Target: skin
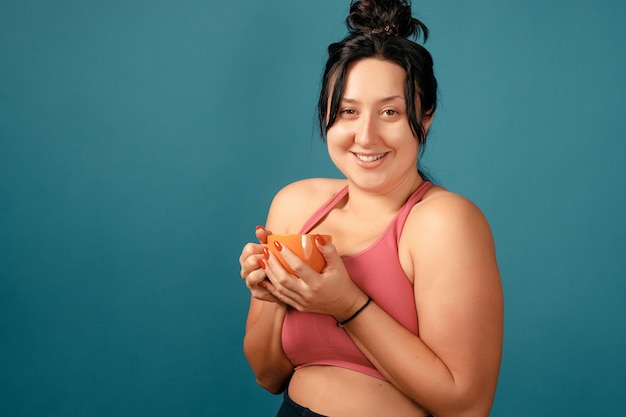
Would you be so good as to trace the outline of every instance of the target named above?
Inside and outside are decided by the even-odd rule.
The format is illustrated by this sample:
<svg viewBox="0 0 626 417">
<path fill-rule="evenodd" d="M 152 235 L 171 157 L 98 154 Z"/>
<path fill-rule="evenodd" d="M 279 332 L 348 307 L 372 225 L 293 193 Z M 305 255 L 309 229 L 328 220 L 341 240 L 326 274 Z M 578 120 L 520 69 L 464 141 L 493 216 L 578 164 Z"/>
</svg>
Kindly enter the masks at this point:
<svg viewBox="0 0 626 417">
<path fill-rule="evenodd" d="M 288 306 L 301 311 L 327 314 L 339 321 L 351 316 L 368 298 L 351 280 L 340 257 L 363 250 L 375 242 L 409 196 L 423 182 L 417 171 L 418 145 L 409 128 L 404 97 L 405 74 L 402 68 L 387 61 L 367 57 L 349 67 L 340 116 L 327 133 L 329 156 L 347 179 L 310 179 L 290 184 L 278 193 L 271 204 L 265 228 L 257 227 L 256 236 L 262 244 L 269 233 L 297 233 L 312 213 L 347 184 L 350 192 L 311 232 L 333 235 L 333 244 L 318 241 L 317 246 L 325 256 L 326 266 L 321 273 L 314 272 L 285 247 L 281 253 L 300 279 L 290 276 L 273 256 L 268 257 L 259 243 L 248 243 L 243 249 L 240 259 L 242 277 L 252 293 L 244 341 L 244 351 L 259 384 L 271 392 L 278 393 L 287 388 L 293 400 L 318 413 L 335 417 L 374 416 L 416 417 L 430 414 L 443 417 L 487 416 L 493 402 L 501 360 L 503 317 L 503 298 L 492 235 L 488 223 L 478 208 L 467 199 L 439 187 L 432 187 L 410 213 L 399 242 L 399 259 L 408 279 L 412 282 L 419 321 L 419 336 L 410 333 L 373 302 L 344 328 L 358 347 L 386 378 L 387 382 L 345 369 L 328 366 L 311 366 L 296 371 L 282 350 L 281 339 L 282 322 Z M 382 156 L 375 161 L 363 161 L 358 155 L 369 157 Z"/>
</svg>

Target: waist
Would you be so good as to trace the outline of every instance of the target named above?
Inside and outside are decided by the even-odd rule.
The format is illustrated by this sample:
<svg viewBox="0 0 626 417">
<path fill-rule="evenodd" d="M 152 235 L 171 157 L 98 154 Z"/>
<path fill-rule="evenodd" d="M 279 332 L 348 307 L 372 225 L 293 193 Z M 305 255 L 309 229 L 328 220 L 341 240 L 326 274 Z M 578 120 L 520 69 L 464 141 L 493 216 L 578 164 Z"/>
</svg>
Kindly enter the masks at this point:
<svg viewBox="0 0 626 417">
<path fill-rule="evenodd" d="M 291 379 L 288 389 L 288 396 L 295 402 L 319 414 L 337 417 L 352 417 L 356 415 L 363 417 L 378 417 L 389 415 L 396 417 L 425 417 L 429 415 L 423 408 L 404 395 L 388 382 L 359 372 L 333 366 L 309 366 L 304 368 L 297 369 Z"/>
</svg>

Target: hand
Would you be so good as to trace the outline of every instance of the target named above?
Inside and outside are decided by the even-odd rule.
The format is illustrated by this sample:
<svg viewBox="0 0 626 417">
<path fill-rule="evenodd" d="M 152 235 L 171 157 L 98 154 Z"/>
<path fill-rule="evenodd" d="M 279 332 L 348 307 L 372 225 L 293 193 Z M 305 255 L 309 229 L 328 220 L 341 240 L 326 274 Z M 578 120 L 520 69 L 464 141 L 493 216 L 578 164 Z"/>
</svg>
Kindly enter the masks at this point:
<svg viewBox="0 0 626 417">
<path fill-rule="evenodd" d="M 262 267 L 269 256 L 269 250 L 263 245 L 267 243 L 267 236 L 272 233 L 261 226 L 257 226 L 255 233 L 260 243 L 249 243 L 245 245 L 240 256 L 239 261 L 241 268 L 240 275 L 245 282 L 253 297 L 263 301 L 280 302 L 266 289 L 268 281 L 265 272 Z"/>
<path fill-rule="evenodd" d="M 267 291 L 278 300 L 300 311 L 318 313 L 330 315 L 339 321 L 349 317 L 368 297 L 351 281 L 339 254 L 332 243 L 327 243 L 318 235 L 316 239 L 316 245 L 325 258 L 326 264 L 321 273 L 317 273 L 292 252 L 289 248 L 283 246 L 280 252 L 282 257 L 291 268 L 297 276 L 289 274 L 282 266 L 273 254 L 264 262 L 266 266 L 264 271 L 269 281 L 266 285 Z"/>
</svg>

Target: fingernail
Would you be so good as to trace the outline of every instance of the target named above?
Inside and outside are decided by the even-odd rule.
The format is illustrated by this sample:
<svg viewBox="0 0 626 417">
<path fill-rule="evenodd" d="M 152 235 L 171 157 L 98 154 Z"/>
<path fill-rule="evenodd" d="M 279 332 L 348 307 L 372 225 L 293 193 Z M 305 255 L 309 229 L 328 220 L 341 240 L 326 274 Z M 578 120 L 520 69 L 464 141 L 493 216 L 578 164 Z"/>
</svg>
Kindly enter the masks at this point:
<svg viewBox="0 0 626 417">
<path fill-rule="evenodd" d="M 269 251 L 265 246 L 263 249 L 263 252 L 265 259 L 269 259 L 270 255 Z"/>
<path fill-rule="evenodd" d="M 259 286 L 260 287 L 266 289 L 267 289 L 267 284 L 263 281 L 258 284 Z"/>
<path fill-rule="evenodd" d="M 266 267 L 266 265 L 264 261 L 262 260 L 264 259 L 259 258 L 258 261 L 259 266 L 263 269 L 267 268 Z"/>
<path fill-rule="evenodd" d="M 256 230 L 262 229 L 264 227 L 260 225 L 257 225 L 256 228 Z"/>
<path fill-rule="evenodd" d="M 315 238 L 318 243 L 323 246 L 326 245 L 326 241 L 325 240 L 321 235 L 317 234 L 316 234 Z"/>
<path fill-rule="evenodd" d="M 282 251 L 283 248 L 279 241 L 274 241 L 274 244 L 276 248 L 278 251 Z"/>
</svg>

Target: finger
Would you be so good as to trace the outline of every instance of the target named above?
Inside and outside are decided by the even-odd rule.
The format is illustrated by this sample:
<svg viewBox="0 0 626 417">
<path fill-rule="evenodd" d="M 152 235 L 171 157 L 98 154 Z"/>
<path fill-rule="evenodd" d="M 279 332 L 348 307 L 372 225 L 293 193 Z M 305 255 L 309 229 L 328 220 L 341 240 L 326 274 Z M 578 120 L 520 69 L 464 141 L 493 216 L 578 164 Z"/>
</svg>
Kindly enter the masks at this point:
<svg viewBox="0 0 626 417">
<path fill-rule="evenodd" d="M 251 271 L 259 268 L 258 261 L 259 258 L 264 257 L 266 258 L 270 255 L 265 245 L 258 244 L 254 244 L 250 243 L 244 247 L 244 250 L 240 258 L 241 272 L 242 279 L 246 277 L 244 276 Z"/>
<path fill-rule="evenodd" d="M 265 261 L 266 265 L 265 272 L 270 282 L 268 283 L 267 287 L 270 292 L 282 301 L 292 306 L 296 303 L 300 302 L 302 297 L 299 295 L 302 293 L 304 284 L 301 279 L 289 273 L 282 265 L 276 256 L 273 254 Z M 292 256 L 298 258 L 292 252 Z M 288 251 L 288 249 L 283 249 L 283 251 Z M 282 250 L 280 255 L 283 255 Z"/>
<path fill-rule="evenodd" d="M 260 243 L 266 244 L 267 242 L 267 236 L 268 236 L 273 233 L 270 231 L 259 225 L 260 226 L 256 226 L 255 234 Z"/>
<path fill-rule="evenodd" d="M 243 266 L 247 258 L 248 258 L 252 255 L 257 254 L 261 254 L 263 251 L 264 246 L 257 243 L 247 243 L 243 248 L 240 256 L 239 259 L 240 264 Z"/>
<path fill-rule="evenodd" d="M 304 261 L 286 246 L 282 245 L 278 242 L 275 242 L 275 246 L 279 253 L 281 257 L 293 272 L 298 277 L 305 280 L 313 274 L 317 273 Z"/>
<path fill-rule="evenodd" d="M 263 301 L 282 303 L 279 299 L 270 293 L 267 288 L 268 287 L 264 284 L 269 281 L 264 281 L 253 287 L 250 290 L 251 294 L 253 297 Z"/>
<path fill-rule="evenodd" d="M 249 255 L 246 259 L 242 261 L 240 275 L 245 280 L 248 275 L 252 272 L 260 268 L 258 260 L 264 256 L 261 255 Z"/>
<path fill-rule="evenodd" d="M 316 235 L 315 242 L 317 247 L 320 251 L 324 257 L 326 262 L 326 268 L 331 267 L 339 266 L 343 267 L 343 262 L 340 255 L 336 249 L 336 248 L 331 242 L 327 242 L 321 235 Z"/>
<path fill-rule="evenodd" d="M 253 291 L 251 291 L 251 295 L 255 298 L 256 298 L 262 301 L 272 302 L 282 304 L 286 304 L 277 298 L 264 288 L 258 287 L 258 289 Z"/>
<path fill-rule="evenodd" d="M 244 279 L 246 283 L 246 285 L 249 289 L 256 285 L 258 285 L 264 281 L 265 281 L 267 277 L 265 271 L 259 267 L 259 268 L 253 271 L 246 275 Z"/>
<path fill-rule="evenodd" d="M 284 287 L 280 286 L 276 287 L 271 281 L 268 276 L 268 279 L 263 282 L 263 288 L 267 291 L 268 295 L 272 297 L 279 302 L 294 308 L 298 309 L 299 305 L 293 298 L 294 295 L 290 295 Z M 293 276 L 291 279 L 295 279 Z"/>
<path fill-rule="evenodd" d="M 239 262 L 242 267 L 244 263 L 246 258 L 250 255 L 252 248 L 251 250 L 252 243 L 247 243 L 243 248 L 239 258 Z"/>
<path fill-rule="evenodd" d="M 277 302 L 281 301 L 276 297 L 267 289 L 271 285 L 269 280 L 268 280 L 264 269 L 259 268 L 248 275 L 245 280 L 246 286 L 250 291 L 252 296 L 260 300 L 264 301 Z M 260 258 L 259 264 L 264 264 L 263 260 Z"/>
</svg>

